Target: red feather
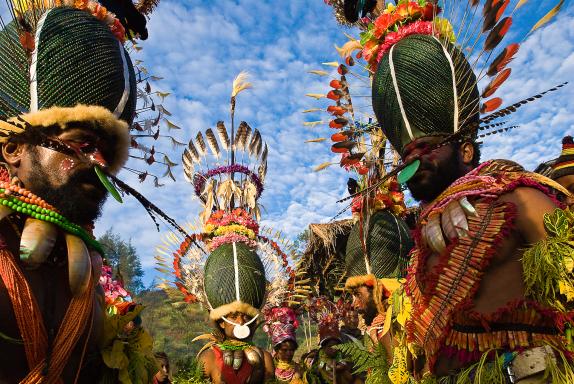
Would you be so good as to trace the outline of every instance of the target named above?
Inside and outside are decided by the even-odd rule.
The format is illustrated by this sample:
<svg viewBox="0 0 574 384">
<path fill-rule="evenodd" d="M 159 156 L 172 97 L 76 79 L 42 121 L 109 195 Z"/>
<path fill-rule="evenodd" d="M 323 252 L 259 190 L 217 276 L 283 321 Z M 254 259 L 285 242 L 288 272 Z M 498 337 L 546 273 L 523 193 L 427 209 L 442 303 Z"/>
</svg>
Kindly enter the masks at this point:
<svg viewBox="0 0 574 384">
<path fill-rule="evenodd" d="M 330 128 L 337 129 L 343 128 L 344 125 L 338 123 L 337 120 L 337 119 L 330 121 L 329 126 Z"/>
<path fill-rule="evenodd" d="M 482 34 L 483 33 L 493 28 L 500 19 L 506 9 L 508 5 L 510 0 L 498 0 L 492 4 L 492 7 L 488 11 L 484 18 L 482 30 Z"/>
<path fill-rule="evenodd" d="M 481 95 L 482 98 L 487 98 L 493 95 L 503 83 L 507 80 L 511 73 L 511 68 L 508 68 L 499 73 L 497 77 L 493 79 L 483 91 Z"/>
<path fill-rule="evenodd" d="M 338 72 L 340 75 L 344 75 L 348 73 L 348 69 L 345 65 L 341 64 L 338 68 Z"/>
<path fill-rule="evenodd" d="M 484 51 L 490 51 L 494 49 L 502 40 L 508 31 L 512 24 L 512 17 L 506 17 L 499 22 L 490 32 L 486 39 L 484 46 Z"/>
<path fill-rule="evenodd" d="M 332 152 L 337 153 L 346 153 L 350 152 L 351 149 L 357 145 L 357 143 L 349 140 L 345 140 L 347 141 L 338 142 L 334 144 L 331 148 Z"/>
<path fill-rule="evenodd" d="M 354 165 L 359 163 L 365 154 L 364 152 L 360 152 L 362 153 L 357 153 L 346 156 L 341 159 L 340 164 L 342 166 L 349 166 Z"/>
<path fill-rule="evenodd" d="M 349 57 L 347 57 L 345 61 L 348 66 L 354 66 L 355 63 L 354 60 L 350 55 Z"/>
<path fill-rule="evenodd" d="M 336 133 L 331 136 L 331 140 L 334 142 L 341 142 L 347 140 L 348 138 L 345 134 L 341 133 Z"/>
<path fill-rule="evenodd" d="M 342 85 L 340 81 L 335 79 L 330 82 L 330 87 L 335 88 L 333 89 L 338 89 L 342 88 Z"/>
<path fill-rule="evenodd" d="M 508 64 L 514 57 L 520 48 L 520 44 L 514 43 L 509 45 L 493 60 L 488 69 L 487 74 L 489 76 L 493 76 L 505 68 Z"/>
<path fill-rule="evenodd" d="M 340 106 L 329 106 L 327 109 L 327 111 L 333 115 L 337 116 L 341 116 L 347 112 L 348 111 L 344 108 Z"/>
<path fill-rule="evenodd" d="M 482 104 L 480 112 L 483 113 L 488 113 L 493 111 L 497 109 L 501 106 L 502 102 L 502 99 L 498 97 L 491 99 Z"/>
</svg>

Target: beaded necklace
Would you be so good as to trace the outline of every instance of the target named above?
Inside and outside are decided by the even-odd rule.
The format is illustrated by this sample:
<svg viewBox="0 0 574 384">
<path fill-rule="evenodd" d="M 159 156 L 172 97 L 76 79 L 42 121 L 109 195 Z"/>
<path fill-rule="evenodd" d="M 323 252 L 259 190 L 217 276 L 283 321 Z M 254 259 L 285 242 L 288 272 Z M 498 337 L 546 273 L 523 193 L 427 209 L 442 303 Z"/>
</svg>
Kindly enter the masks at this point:
<svg viewBox="0 0 574 384">
<path fill-rule="evenodd" d="M 53 207 L 37 196 L 25 189 L 4 181 L 0 181 L 0 204 L 9 208 L 15 211 L 34 218 L 40 220 L 54 224 L 63 230 L 80 238 L 90 247 L 103 255 L 104 253 L 100 245 L 85 229 L 78 225 L 73 223 L 63 216 Z"/>
<path fill-rule="evenodd" d="M 275 375 L 278 380 L 284 382 L 290 382 L 296 372 L 295 365 L 294 363 L 276 359 L 275 362 L 276 366 L 275 371 Z"/>
</svg>

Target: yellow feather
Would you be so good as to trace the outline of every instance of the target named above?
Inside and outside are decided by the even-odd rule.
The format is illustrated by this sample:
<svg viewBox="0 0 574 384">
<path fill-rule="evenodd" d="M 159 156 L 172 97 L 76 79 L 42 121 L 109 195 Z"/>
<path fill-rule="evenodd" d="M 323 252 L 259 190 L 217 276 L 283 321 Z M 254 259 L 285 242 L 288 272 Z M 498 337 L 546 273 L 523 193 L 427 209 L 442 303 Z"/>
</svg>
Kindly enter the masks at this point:
<svg viewBox="0 0 574 384">
<path fill-rule="evenodd" d="M 528 0 L 520 0 L 515 7 L 514 10 L 515 11 L 524 5 Z"/>
<path fill-rule="evenodd" d="M 306 140 L 305 143 L 313 143 L 322 142 L 326 140 L 326 138 L 318 138 L 314 139 Z"/>
<path fill-rule="evenodd" d="M 334 67 L 336 68 L 339 67 L 339 63 L 337 62 L 326 62 L 321 64 L 324 64 L 322 65 Z"/>
<path fill-rule="evenodd" d="M 324 76 L 328 75 L 328 72 L 319 70 L 310 70 L 312 71 L 308 71 L 308 73 L 313 74 L 320 76 Z"/>
<path fill-rule="evenodd" d="M 251 88 L 252 88 L 252 84 L 246 81 L 249 75 L 247 71 L 241 71 L 238 76 L 234 79 L 233 84 L 232 92 L 231 96 L 234 97 L 238 94 L 244 90 Z"/>
<path fill-rule="evenodd" d="M 305 96 L 314 98 L 318 100 L 326 96 L 323 94 L 309 93 L 305 95 Z"/>
<path fill-rule="evenodd" d="M 308 109 L 301 112 L 304 113 L 309 113 L 321 111 L 323 110 L 319 108 L 314 108 L 312 109 Z"/>
<path fill-rule="evenodd" d="M 327 168 L 333 164 L 334 163 L 329 162 L 326 162 L 321 164 L 314 169 L 314 172 L 318 172 L 323 170 Z"/>
<path fill-rule="evenodd" d="M 323 121 L 311 121 L 309 122 L 303 122 L 304 127 L 305 126 L 308 126 L 313 127 L 322 124 L 326 123 Z"/>
<path fill-rule="evenodd" d="M 558 4 L 551 10 L 542 18 L 537 22 L 529 32 L 528 34 L 529 34 L 540 28 L 549 22 L 560 10 L 564 3 L 564 0 L 560 0 Z"/>
<path fill-rule="evenodd" d="M 362 46 L 359 40 L 351 40 L 346 43 L 341 47 L 339 47 L 335 45 L 335 47 L 341 57 L 345 58 L 350 57 L 353 53 L 354 51 L 363 49 L 362 48 Z"/>
</svg>

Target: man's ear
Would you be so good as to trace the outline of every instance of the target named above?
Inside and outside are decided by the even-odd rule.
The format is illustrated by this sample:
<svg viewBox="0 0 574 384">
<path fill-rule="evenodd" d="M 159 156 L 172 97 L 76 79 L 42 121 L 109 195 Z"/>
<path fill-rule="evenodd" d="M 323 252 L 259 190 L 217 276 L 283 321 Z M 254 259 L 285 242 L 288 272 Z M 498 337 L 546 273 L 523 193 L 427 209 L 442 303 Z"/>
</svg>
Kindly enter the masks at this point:
<svg viewBox="0 0 574 384">
<path fill-rule="evenodd" d="M 25 149 L 26 145 L 12 142 L 8 142 L 2 145 L 2 157 L 4 161 L 10 168 L 10 172 L 14 175 L 14 170 L 20 167 L 21 162 Z"/>
<path fill-rule="evenodd" d="M 473 144 L 469 142 L 466 142 L 461 145 L 459 150 L 462 161 L 465 165 L 471 165 L 473 161 L 475 150 Z"/>
</svg>

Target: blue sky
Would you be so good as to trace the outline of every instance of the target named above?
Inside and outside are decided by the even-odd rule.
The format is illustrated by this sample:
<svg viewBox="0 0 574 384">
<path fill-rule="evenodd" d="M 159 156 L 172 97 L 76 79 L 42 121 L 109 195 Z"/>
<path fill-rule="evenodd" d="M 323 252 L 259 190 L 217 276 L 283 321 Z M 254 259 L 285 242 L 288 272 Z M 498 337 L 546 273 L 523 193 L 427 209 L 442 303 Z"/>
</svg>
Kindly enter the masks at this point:
<svg viewBox="0 0 574 384">
<path fill-rule="evenodd" d="M 265 209 L 262 222 L 293 238 L 311 223 L 328 221 L 343 207 L 335 202 L 345 195 L 347 174 L 335 166 L 317 174 L 312 170 L 315 165 L 338 158 L 329 151 L 330 143 L 304 144 L 304 140 L 331 135 L 328 127 L 304 127 L 303 122 L 311 119 L 300 111 L 322 105 L 305 96 L 306 93 L 327 93 L 329 81 L 310 75 L 307 71 L 321 68 L 321 63 L 339 59 L 333 45 L 346 42 L 344 32 L 357 36 L 359 32 L 338 26 L 329 8 L 322 0 L 179 0 L 162 0 L 149 22 L 150 39 L 141 43 L 143 50 L 132 57 L 143 61 L 150 72 L 165 79 L 153 84 L 156 89 L 171 93 L 164 105 L 173 115 L 170 119 L 183 129 L 171 132 L 185 143 L 200 130 L 204 131 L 220 120 L 229 121 L 229 95 L 233 78 L 242 70 L 250 71 L 254 89 L 239 95 L 236 120 L 245 120 L 260 131 L 270 147 L 268 178 L 261 202 Z M 556 156 L 560 150 L 560 140 L 567 133 L 574 133 L 574 83 L 562 90 L 526 107 L 511 117 L 510 124 L 520 124 L 521 128 L 486 140 L 483 150 L 483 160 L 494 158 L 510 158 L 532 169 L 540 162 Z M 499 92 L 508 104 L 574 78 L 574 11 L 567 0 L 562 13 L 555 22 L 538 31 L 526 40 L 512 65 L 514 73 Z M 100 235 L 111 227 L 125 239 L 131 238 L 139 253 L 146 273 L 145 281 L 149 283 L 155 275 L 153 257 L 161 236 L 146 212 L 134 199 L 127 197 L 121 206 L 110 198 L 96 227 L 96 234 Z M 119 175 L 180 223 L 194 221 L 199 211 L 199 202 L 193 198 L 193 187 L 184 180 L 181 166 L 175 169 L 176 183 L 166 180 L 163 188 L 154 188 L 151 182 L 140 183 L 127 171 Z M 532 25 L 535 14 L 540 15 L 556 1 L 528 1 L 517 16 L 513 29 L 522 33 Z M 167 146 L 170 157 L 179 162 L 182 149 L 174 150 Z"/>
</svg>

